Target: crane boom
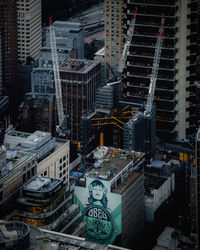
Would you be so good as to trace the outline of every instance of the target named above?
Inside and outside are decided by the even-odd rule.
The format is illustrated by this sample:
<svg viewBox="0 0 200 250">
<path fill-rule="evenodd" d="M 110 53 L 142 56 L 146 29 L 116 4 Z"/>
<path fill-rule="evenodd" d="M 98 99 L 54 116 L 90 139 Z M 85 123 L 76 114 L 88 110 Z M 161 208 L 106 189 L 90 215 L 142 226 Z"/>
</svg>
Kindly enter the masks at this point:
<svg viewBox="0 0 200 250">
<path fill-rule="evenodd" d="M 127 56 L 130 46 L 132 38 L 134 33 L 136 18 L 138 8 L 136 7 L 133 19 L 132 20 L 129 27 L 126 38 L 124 45 L 124 47 L 121 59 L 119 64 L 118 71 L 121 74 L 123 72 L 127 58 Z"/>
<path fill-rule="evenodd" d="M 59 67 L 57 51 L 56 39 L 54 27 L 52 22 L 52 18 L 49 18 L 50 24 L 50 35 L 51 51 L 53 68 L 54 74 L 55 88 L 56 96 L 56 100 L 58 116 L 58 120 L 59 124 L 56 129 L 59 134 L 59 135 L 64 136 L 66 135 L 66 129 L 65 122 L 66 118 L 64 114 L 63 107 L 62 93 L 60 77 L 59 71 Z"/>
<path fill-rule="evenodd" d="M 151 76 L 150 83 L 147 100 L 146 108 L 144 112 L 145 117 L 146 116 L 150 116 L 151 115 L 153 103 L 155 90 L 156 83 L 158 72 L 159 65 L 161 53 L 162 46 L 163 42 L 164 34 L 164 28 L 165 16 L 163 13 L 160 26 L 157 38 L 156 46 L 155 51 L 153 63 L 152 72 Z"/>
<path fill-rule="evenodd" d="M 132 38 L 134 33 L 136 18 L 138 8 L 136 7 L 134 14 L 134 16 L 130 24 L 127 34 L 126 39 L 125 41 L 123 50 L 120 61 L 118 68 L 119 76 L 117 80 L 107 83 L 108 86 L 110 86 L 121 82 L 121 74 L 122 74 L 125 67 L 126 59 L 127 61 L 127 56 L 130 46 Z"/>
</svg>

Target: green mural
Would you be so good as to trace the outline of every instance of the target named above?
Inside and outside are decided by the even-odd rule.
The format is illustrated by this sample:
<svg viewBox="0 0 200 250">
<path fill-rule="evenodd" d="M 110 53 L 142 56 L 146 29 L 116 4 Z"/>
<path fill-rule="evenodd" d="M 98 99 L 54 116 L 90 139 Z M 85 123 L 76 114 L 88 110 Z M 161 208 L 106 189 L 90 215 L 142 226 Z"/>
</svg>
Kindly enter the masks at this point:
<svg viewBox="0 0 200 250">
<path fill-rule="evenodd" d="M 83 214 L 83 218 L 86 223 L 87 240 L 92 241 L 99 243 L 108 245 L 113 243 L 117 235 L 121 234 L 121 197 L 119 194 L 115 194 L 110 192 L 110 184 L 108 181 L 104 181 L 97 179 L 87 178 L 86 183 L 86 188 L 82 187 L 75 186 L 74 193 L 75 203 L 80 205 L 80 208 Z"/>
</svg>

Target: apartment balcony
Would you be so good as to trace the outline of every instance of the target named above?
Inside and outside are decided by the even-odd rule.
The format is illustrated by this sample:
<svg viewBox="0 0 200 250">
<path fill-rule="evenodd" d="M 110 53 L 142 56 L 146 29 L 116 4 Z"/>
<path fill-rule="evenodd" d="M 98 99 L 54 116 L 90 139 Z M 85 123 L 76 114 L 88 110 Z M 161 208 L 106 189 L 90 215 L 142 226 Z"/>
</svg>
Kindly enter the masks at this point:
<svg viewBox="0 0 200 250">
<path fill-rule="evenodd" d="M 174 131 L 177 123 L 178 122 L 174 121 L 169 122 L 164 120 L 165 121 L 159 120 L 157 119 L 156 123 L 157 131 L 166 131 L 171 132 L 169 131 Z"/>
<path fill-rule="evenodd" d="M 141 52 L 139 55 L 135 50 L 134 52 L 130 52 L 128 55 L 128 57 L 137 58 L 137 57 L 140 58 L 145 58 L 143 57 L 153 59 L 154 57 L 154 53 Z M 166 60 L 175 61 L 174 54 L 173 56 L 167 55 L 161 55 L 161 59 L 160 57 L 161 60 Z"/>
<path fill-rule="evenodd" d="M 156 118 L 157 122 L 171 124 L 172 125 L 176 125 L 177 123 L 175 119 L 175 118 L 164 117 L 157 115 Z"/>
<path fill-rule="evenodd" d="M 143 92 L 148 92 L 149 88 L 149 83 L 145 85 L 144 83 L 139 83 L 139 85 L 127 83 L 127 90 L 133 91 L 134 88 L 136 91 L 137 92 L 143 90 L 145 91 Z M 177 92 L 175 89 L 167 89 L 167 87 L 161 88 L 162 87 L 157 87 L 156 85 L 156 92 L 165 95 L 163 94 L 169 95 L 169 94 L 174 97 L 175 97 L 175 96 Z"/>
<path fill-rule="evenodd" d="M 159 111 L 164 112 L 162 111 L 169 112 L 174 112 L 174 108 L 175 108 L 177 102 L 176 101 L 172 102 L 168 102 L 167 104 L 162 102 L 163 101 L 157 101 L 156 104 L 156 109 L 159 113 Z"/>
<path fill-rule="evenodd" d="M 169 121 L 174 120 L 175 116 L 176 116 L 177 112 L 176 110 L 164 109 L 158 109 L 156 110 L 156 114 L 158 118 L 159 119 L 164 120 L 168 119 L 171 120 Z M 165 117 L 164 119 L 162 118 Z"/>
<path fill-rule="evenodd" d="M 140 42 L 133 42 L 130 47 L 140 48 L 140 47 L 144 48 L 148 48 L 156 50 L 155 49 L 156 43 L 151 43 L 139 41 Z M 175 50 L 177 50 L 173 47 L 175 46 L 164 44 L 164 47 L 163 45 L 162 50 L 172 51 L 174 53 Z M 143 37 L 143 36 L 144 35 L 140 36 Z"/>
<path fill-rule="evenodd" d="M 157 135 L 158 137 L 163 139 L 164 140 L 168 141 L 172 139 L 175 139 L 177 135 L 177 130 L 176 132 L 174 128 L 173 130 L 165 129 L 167 130 L 163 129 L 157 129 Z"/>
<path fill-rule="evenodd" d="M 176 100 L 172 99 L 169 98 L 171 97 L 166 97 L 164 98 L 160 96 L 156 96 L 155 94 L 154 99 L 156 101 L 170 103 L 176 103 Z M 141 98 L 147 98 L 147 95 L 146 95 L 143 97 L 141 94 L 127 91 L 127 96 L 130 97 L 141 99 Z"/>
<path fill-rule="evenodd" d="M 152 75 L 151 74 L 147 74 L 142 72 L 138 73 L 139 72 L 135 73 L 131 72 L 127 70 L 127 78 L 130 77 L 133 79 L 136 78 L 146 79 L 150 79 Z M 173 75 L 173 77 L 171 76 L 165 76 L 165 77 L 161 75 L 160 74 L 157 78 L 157 82 L 158 80 L 163 81 L 169 81 L 174 82 L 175 80 Z"/>
<path fill-rule="evenodd" d="M 136 76 L 139 73 L 144 74 L 151 75 L 152 68 L 152 64 L 148 63 L 144 61 L 143 62 L 135 61 L 128 61 L 127 64 L 127 70 L 129 73 L 129 70 L 136 72 Z M 175 74 L 176 70 L 174 68 L 170 68 L 170 66 L 169 65 L 164 68 L 162 67 L 165 65 L 159 65 L 161 66 L 157 69 L 159 70 L 158 78 L 167 80 L 170 79 L 174 79 Z M 131 67 L 130 69 L 128 68 Z"/>
<path fill-rule="evenodd" d="M 177 2 L 175 1 L 162 1 L 164 2 L 158 1 L 156 2 L 155 0 L 153 4 L 151 1 L 145 0 L 127 0 L 127 4 L 135 5 L 138 6 L 139 4 L 143 4 L 141 5 L 145 4 L 147 6 L 155 6 L 155 5 L 159 7 L 176 7 L 175 3 Z"/>
</svg>

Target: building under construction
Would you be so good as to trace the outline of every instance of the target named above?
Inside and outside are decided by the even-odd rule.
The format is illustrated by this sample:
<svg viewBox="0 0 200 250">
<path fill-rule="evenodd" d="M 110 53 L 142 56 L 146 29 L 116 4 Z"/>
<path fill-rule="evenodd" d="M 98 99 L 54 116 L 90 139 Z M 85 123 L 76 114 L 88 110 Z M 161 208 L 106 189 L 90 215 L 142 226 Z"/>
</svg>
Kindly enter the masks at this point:
<svg viewBox="0 0 200 250">
<path fill-rule="evenodd" d="M 82 151 L 83 155 L 86 155 L 99 145 L 119 147 L 129 150 L 141 149 L 140 153 L 141 152 L 146 152 L 147 148 L 144 144 L 152 141 L 156 142 L 155 131 L 155 123 L 153 127 L 152 117 L 149 118 L 150 121 L 149 130 L 147 125 L 148 124 L 147 118 L 144 118 L 143 112 L 139 112 L 137 111 L 143 107 L 137 104 L 120 102 L 116 108 L 117 109 L 105 109 L 106 103 L 105 101 L 105 106 L 101 107 L 89 112 L 81 119 L 82 145 Z M 155 147 L 150 146 L 150 151 L 154 151 Z M 152 137 L 152 139 L 148 139 Z M 106 100 L 107 98 L 103 99 Z"/>
<path fill-rule="evenodd" d="M 162 139 L 167 140 L 178 138 L 179 139 L 185 138 L 187 134 L 192 133 L 195 129 L 195 105 L 194 84 L 196 56 L 197 14 L 197 8 L 198 1 L 192 1 L 188 0 L 180 1 L 171 0 L 167 1 L 163 0 L 156 1 L 152 0 L 126 0 L 125 5 L 124 22 L 128 25 L 132 19 L 134 14 L 135 8 L 138 8 L 135 29 L 127 60 L 127 64 L 124 81 L 125 85 L 122 98 L 125 101 L 136 102 L 140 103 L 145 101 L 148 91 L 154 54 L 156 43 L 156 37 L 162 13 L 165 13 L 165 35 L 157 79 L 155 95 L 157 123 L 157 136 Z"/>
<path fill-rule="evenodd" d="M 152 112 L 151 116 L 145 116 L 143 112 L 137 112 L 135 116 L 126 123 L 124 124 L 123 129 L 124 127 L 123 138 L 123 148 L 126 150 L 134 150 L 146 153 L 148 158 L 155 151 L 156 147 L 156 111 L 154 106 Z"/>
</svg>

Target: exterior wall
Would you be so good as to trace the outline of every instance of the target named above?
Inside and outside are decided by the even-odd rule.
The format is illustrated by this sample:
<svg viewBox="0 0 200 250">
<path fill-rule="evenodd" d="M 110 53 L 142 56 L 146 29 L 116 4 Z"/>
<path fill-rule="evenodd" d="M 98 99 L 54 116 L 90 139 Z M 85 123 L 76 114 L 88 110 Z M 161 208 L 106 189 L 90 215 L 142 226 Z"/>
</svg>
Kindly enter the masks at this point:
<svg viewBox="0 0 200 250">
<path fill-rule="evenodd" d="M 189 92 L 185 89 L 189 87 L 189 83 L 188 79 L 189 73 L 186 69 L 189 65 L 189 60 L 187 60 L 188 55 L 189 57 L 189 52 L 186 48 L 189 44 L 189 39 L 188 41 L 187 37 L 189 34 L 189 29 L 188 31 L 187 27 L 190 23 L 188 18 L 187 17 L 190 13 L 190 8 L 187 7 L 189 1 L 181 0 L 179 0 L 177 4 L 179 7 L 177 12 L 176 13 L 178 20 L 176 24 L 177 29 L 178 27 L 178 31 L 176 34 L 177 41 L 176 46 L 177 50 L 176 59 L 177 59 L 176 68 L 177 72 L 176 77 L 177 83 L 176 87 L 177 91 L 176 99 L 177 103 L 176 107 L 177 113 L 177 118 L 176 116 L 177 124 L 176 129 L 177 133 L 177 137 L 178 139 L 182 139 L 186 137 L 186 130 L 189 126 L 189 124 L 186 120 L 189 116 L 189 112 L 187 111 L 189 107 L 189 103 L 187 98 L 189 97 Z"/>
<path fill-rule="evenodd" d="M 69 58 L 84 58 L 84 35 L 82 26 L 80 24 L 68 22 L 56 21 L 54 23 L 54 27 L 56 38 L 58 58 L 59 64 L 63 63 Z M 54 80 L 52 66 L 52 58 L 51 53 L 50 42 L 49 29 L 47 29 L 45 36 L 44 46 L 42 47 L 38 56 L 38 66 L 33 69 L 31 76 L 31 91 L 34 93 L 46 93 L 51 94 L 55 92 L 54 87 Z"/>
<path fill-rule="evenodd" d="M 2 37 L 1 30 L 0 28 L 0 97 L 2 94 L 2 86 L 3 88 L 2 83 L 2 42 L 1 35 Z"/>
<path fill-rule="evenodd" d="M 200 187 L 200 129 L 198 129 L 196 141 L 196 146 L 195 150 L 196 156 L 196 171 L 197 169 L 196 177 L 196 181 L 195 186 L 196 190 L 195 194 L 196 196 L 196 225 L 197 239 L 197 243 L 198 245 L 197 249 L 199 249 L 200 243 L 200 191 L 199 193 Z"/>
<path fill-rule="evenodd" d="M 17 21 L 18 31 L 18 59 L 21 63 L 25 63 L 27 58 L 27 57 L 31 57 L 34 59 L 36 59 L 42 45 L 42 36 L 41 15 L 41 0 L 29 0 L 25 2 L 25 1 L 21 0 L 17 0 L 17 13 L 18 17 Z"/>
<path fill-rule="evenodd" d="M 172 191 L 172 186 L 174 186 L 174 179 L 175 177 L 173 172 L 172 177 L 169 177 L 163 184 L 159 189 L 155 189 L 153 190 L 154 202 L 154 208 L 155 210 L 169 197 L 173 190 Z"/>
<path fill-rule="evenodd" d="M 196 167 L 194 167 L 191 174 L 190 179 L 190 193 L 191 209 L 191 215 L 190 213 L 191 219 L 191 232 L 196 233 L 197 223 L 197 204 L 196 195 L 197 197 L 196 190 L 197 192 L 196 187 L 196 175 L 197 175 L 196 171 Z"/>
<path fill-rule="evenodd" d="M 122 53 L 123 39 L 122 27 L 123 23 L 122 24 L 123 12 L 123 0 L 116 1 L 114 0 L 106 0 L 105 3 L 105 24 L 104 28 L 105 32 L 105 66 L 107 62 L 114 70 L 116 72 L 118 68 L 120 58 Z M 105 81 L 106 79 L 107 67 L 105 67 Z M 109 75 L 112 76 L 112 75 L 110 73 L 109 71 Z"/>
<path fill-rule="evenodd" d="M 54 152 L 47 157 L 45 159 L 38 163 L 37 168 L 37 174 L 39 175 L 46 176 L 50 178 L 54 178 L 63 180 L 63 182 L 67 187 L 69 184 L 69 141 L 68 141 L 64 144 Z"/>
<path fill-rule="evenodd" d="M 14 169 L 6 175 L 0 178 L 0 216 L 5 216 L 9 211 L 10 213 L 15 203 L 16 196 L 19 191 L 20 187 L 36 175 L 36 164 L 37 166 L 36 160 L 36 156 L 31 154 L 30 153 L 30 158 L 19 166 Z"/>
<path fill-rule="evenodd" d="M 170 1 L 162 1 L 156 2 L 151 0 L 145 1 L 140 1 L 126 0 L 127 8 L 125 8 L 126 12 L 125 22 L 130 21 L 133 15 L 136 6 L 138 9 L 135 30 L 133 38 L 133 43 L 128 54 L 127 65 L 127 74 L 124 80 L 125 84 L 123 89 L 122 100 L 140 103 L 145 103 L 149 86 L 151 74 L 157 34 L 162 13 L 165 13 L 165 24 L 164 31 L 165 35 L 162 50 L 156 85 L 154 100 L 156 104 L 157 136 L 163 140 L 181 139 L 185 138 L 187 134 L 191 134 L 195 129 L 194 119 L 195 114 L 194 87 L 195 62 L 196 58 L 195 51 L 197 29 L 195 25 L 196 6 L 197 2 L 192 2 L 188 0 Z"/>
<path fill-rule="evenodd" d="M 137 180 L 136 180 L 126 189 L 122 195 L 122 233 L 121 244 L 123 247 L 127 247 L 133 249 L 137 247 L 135 246 L 140 246 L 141 248 L 141 237 L 143 232 L 144 226 L 144 176 L 142 173 L 138 178 Z"/>
<path fill-rule="evenodd" d="M 108 181 L 86 177 L 86 187 L 75 186 L 74 191 L 74 202 L 80 206 L 80 210 L 83 215 L 83 219 L 86 223 L 86 237 L 88 241 L 92 241 L 106 245 L 113 244 L 117 236 L 121 234 L 121 195 L 111 192 L 111 183 Z"/>
<path fill-rule="evenodd" d="M 154 222 L 154 215 L 155 211 L 159 208 L 162 203 L 166 201 L 166 200 L 172 193 L 175 189 L 175 174 L 173 173 L 171 177 L 168 177 L 166 181 L 157 189 L 153 189 L 152 193 L 152 197 L 150 196 L 145 196 L 145 221 L 152 222 Z"/>
<path fill-rule="evenodd" d="M 12 91 L 15 84 L 16 79 L 17 63 L 17 32 L 16 19 L 17 21 L 16 12 L 16 1 L 8 0 L 10 1 L 4 1 L 4 0 L 0 2 L 0 24 L 1 30 L 0 28 L 1 36 L 1 43 L 2 61 L 4 62 L 2 65 L 2 76 L 4 94 L 7 91 Z"/>
<path fill-rule="evenodd" d="M 68 121 L 68 128 L 70 131 L 70 140 L 81 141 L 81 117 L 85 114 L 91 109 L 93 104 L 95 103 L 96 93 L 97 88 L 101 85 L 101 78 L 100 63 L 95 63 L 89 67 L 92 68 L 86 73 L 84 73 L 77 71 L 60 70 L 60 75 L 62 83 L 63 102 L 63 106 L 68 116 L 67 123 Z M 83 62 L 86 63 L 87 61 Z"/>
<path fill-rule="evenodd" d="M 25 96 L 25 101 L 23 106 L 22 113 L 23 125 L 25 126 L 31 123 L 33 127 L 33 130 L 37 130 L 51 132 L 53 136 L 54 134 L 55 136 L 54 123 L 54 101 L 53 94 L 34 94 L 30 93 Z"/>
</svg>

